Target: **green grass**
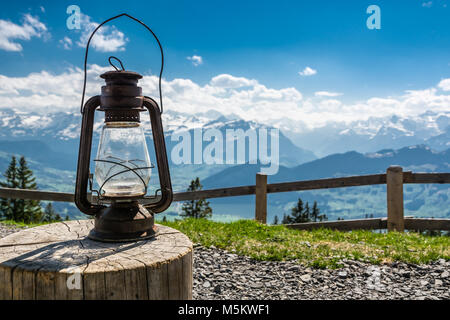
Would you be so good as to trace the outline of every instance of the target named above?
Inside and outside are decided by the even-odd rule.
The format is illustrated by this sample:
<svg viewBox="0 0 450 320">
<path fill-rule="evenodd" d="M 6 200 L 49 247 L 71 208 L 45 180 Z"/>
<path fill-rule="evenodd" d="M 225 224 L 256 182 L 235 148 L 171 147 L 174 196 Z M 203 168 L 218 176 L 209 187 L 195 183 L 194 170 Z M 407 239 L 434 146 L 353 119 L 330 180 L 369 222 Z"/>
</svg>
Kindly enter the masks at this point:
<svg viewBox="0 0 450 320">
<path fill-rule="evenodd" d="M 283 226 L 266 226 L 251 220 L 244 220 L 228 223 L 215 222 L 203 219 L 186 219 L 160 223 L 184 232 L 193 242 L 207 247 L 212 246 L 248 256 L 258 260 L 278 261 L 289 260 L 295 260 L 301 264 L 319 268 L 337 268 L 341 266 L 342 259 L 349 259 L 378 264 L 399 261 L 417 264 L 427 263 L 440 259 L 450 260 L 450 236 L 427 236 L 412 232 L 404 233 L 378 233 L 360 230 L 349 232 L 343 232 L 326 229 L 321 229 L 310 231 L 291 230 Z"/>
<path fill-rule="evenodd" d="M 29 228 L 43 225 L 48 224 L 50 224 L 46 222 L 44 223 L 33 223 L 27 224 L 23 222 L 20 222 L 12 220 L 0 220 L 0 224 L 3 224 L 7 226 L 11 226 L 21 228 Z"/>
</svg>

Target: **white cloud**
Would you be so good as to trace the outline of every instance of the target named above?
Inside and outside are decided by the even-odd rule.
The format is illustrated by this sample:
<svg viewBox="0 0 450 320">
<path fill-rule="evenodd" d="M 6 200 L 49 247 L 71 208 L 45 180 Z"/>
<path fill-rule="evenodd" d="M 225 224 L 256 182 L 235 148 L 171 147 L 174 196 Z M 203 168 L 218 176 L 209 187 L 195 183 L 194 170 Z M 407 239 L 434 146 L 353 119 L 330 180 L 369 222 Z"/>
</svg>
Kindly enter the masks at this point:
<svg viewBox="0 0 450 320">
<path fill-rule="evenodd" d="M 322 91 L 318 91 L 314 93 L 316 95 L 314 96 L 321 97 L 334 97 L 341 96 L 344 94 L 335 92 Z"/>
<path fill-rule="evenodd" d="M 125 51 L 125 45 L 128 41 L 124 34 L 115 27 L 103 25 L 95 34 L 92 39 L 90 45 L 96 50 L 100 52 L 108 52 Z M 89 16 L 81 14 L 81 25 L 83 28 L 81 36 L 77 44 L 80 47 L 86 47 L 89 38 L 92 33 L 99 24 L 100 23 L 93 22 Z"/>
<path fill-rule="evenodd" d="M 438 87 L 442 89 L 444 91 L 450 91 L 450 78 L 446 79 L 444 79 L 439 82 Z"/>
<path fill-rule="evenodd" d="M 254 79 L 233 76 L 228 74 L 214 76 L 206 85 L 201 85 L 189 79 L 162 80 L 162 85 L 165 110 L 171 110 L 194 115 L 207 112 L 219 112 L 226 115 L 238 115 L 245 120 L 252 120 L 267 124 L 291 123 L 290 127 L 312 128 L 338 122 L 349 123 L 355 121 L 392 116 L 414 117 L 422 114 L 427 110 L 439 113 L 449 113 L 450 94 L 440 94 L 438 88 L 447 89 L 448 82 L 439 82 L 436 87 L 422 90 L 406 91 L 397 97 L 375 97 L 353 103 L 344 103 L 335 96 L 323 94 L 317 100 L 316 95 L 305 98 L 296 88 L 270 88 Z M 29 74 L 23 77 L 10 77 L 0 74 L 0 108 L 9 108 L 28 111 L 37 111 L 43 114 L 61 111 L 78 112 L 81 95 L 83 73 L 81 69 L 75 68 L 56 75 L 45 71 Z M 100 88 L 103 84 L 103 80 L 99 78 L 100 74 L 111 69 L 111 67 L 101 67 L 97 65 L 89 65 L 86 98 L 99 94 Z M 144 93 L 158 100 L 158 76 L 146 75 L 140 82 Z"/>
<path fill-rule="evenodd" d="M 258 84 L 256 80 L 250 80 L 246 78 L 242 77 L 235 77 L 231 75 L 227 74 L 222 74 L 217 76 L 216 76 L 211 79 L 210 84 L 215 87 L 224 88 L 237 88 L 251 86 Z"/>
<path fill-rule="evenodd" d="M 311 76 L 317 74 L 317 70 L 311 68 L 307 66 L 304 70 L 299 72 L 299 75 L 304 76 Z"/>
<path fill-rule="evenodd" d="M 194 55 L 190 57 L 187 57 L 187 60 L 190 60 L 194 66 L 198 66 L 202 64 L 203 64 L 203 59 L 202 57 L 197 55 Z"/>
<path fill-rule="evenodd" d="M 22 109 L 28 111 L 36 111 L 46 113 L 61 111 L 74 111 L 81 100 L 81 96 L 83 73 L 81 69 L 70 69 L 60 74 L 53 74 L 46 71 L 42 71 L 38 73 L 31 73 L 24 77 L 8 77 L 0 74 L 0 108 L 5 108 Z M 90 67 L 88 71 L 87 94 L 89 96 L 98 94 L 100 85 L 104 82 L 97 76 L 111 68 L 103 68 L 95 65 Z"/>
<path fill-rule="evenodd" d="M 66 50 L 71 50 L 73 42 L 72 41 L 69 37 L 65 36 L 63 39 L 59 40 L 59 42 L 63 47 Z"/>
<path fill-rule="evenodd" d="M 433 2 L 431 1 L 426 1 L 428 2 L 423 2 L 422 5 L 422 7 L 426 7 L 428 8 L 432 7 Z"/>
<path fill-rule="evenodd" d="M 50 36 L 44 23 L 40 22 L 38 17 L 34 17 L 29 14 L 25 14 L 23 17 L 23 21 L 21 26 L 10 21 L 2 20 L 0 18 L 0 49 L 6 51 L 21 52 L 23 48 L 21 44 L 16 41 L 21 40 L 29 41 L 32 37 L 43 38 L 45 41 Z"/>
</svg>

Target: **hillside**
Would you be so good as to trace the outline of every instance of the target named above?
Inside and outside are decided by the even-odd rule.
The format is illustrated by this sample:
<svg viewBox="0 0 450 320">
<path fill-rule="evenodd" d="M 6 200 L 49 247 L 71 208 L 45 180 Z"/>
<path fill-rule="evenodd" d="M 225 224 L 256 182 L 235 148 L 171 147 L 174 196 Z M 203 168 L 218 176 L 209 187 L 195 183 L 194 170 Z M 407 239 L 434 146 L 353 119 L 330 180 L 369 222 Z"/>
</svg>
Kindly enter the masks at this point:
<svg viewBox="0 0 450 320">
<path fill-rule="evenodd" d="M 423 172 L 436 172 L 440 171 L 447 172 L 450 168 L 450 149 L 440 152 L 436 152 L 424 145 L 407 147 L 397 150 L 387 149 L 372 153 L 363 154 L 355 151 L 331 155 L 296 166 L 292 168 L 281 166 L 278 174 L 268 177 L 269 183 L 326 178 L 379 173 L 385 172 L 387 167 L 391 165 L 400 165 L 404 167 L 404 170 L 411 170 Z M 247 164 L 228 168 L 204 180 L 203 183 L 206 188 L 211 188 L 254 184 L 254 177 L 256 173 L 260 171 L 260 166 Z"/>
</svg>

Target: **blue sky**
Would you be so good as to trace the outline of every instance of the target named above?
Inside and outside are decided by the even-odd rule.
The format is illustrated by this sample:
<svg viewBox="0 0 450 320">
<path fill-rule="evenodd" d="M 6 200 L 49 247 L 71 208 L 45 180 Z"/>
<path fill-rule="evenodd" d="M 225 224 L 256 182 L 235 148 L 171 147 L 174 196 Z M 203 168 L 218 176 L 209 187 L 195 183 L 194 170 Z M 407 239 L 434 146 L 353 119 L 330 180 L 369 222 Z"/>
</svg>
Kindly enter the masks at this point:
<svg viewBox="0 0 450 320">
<path fill-rule="evenodd" d="M 0 74 L 9 77 L 24 77 L 33 72 L 46 71 L 57 74 L 71 67 L 83 67 L 84 49 L 76 44 L 84 32 L 77 30 L 68 30 L 66 8 L 75 3 L 89 19 L 98 23 L 118 13 L 126 12 L 146 22 L 160 38 L 166 54 L 165 79 L 170 80 L 178 78 L 189 79 L 200 85 L 205 85 L 215 76 L 225 74 L 252 79 L 272 89 L 295 88 L 306 98 L 320 91 L 341 93 L 340 102 L 353 103 L 375 97 L 396 97 L 408 90 L 423 90 L 437 85 L 442 79 L 450 78 L 450 4 L 448 0 L 370 1 L 234 1 L 131 1 L 10 1 L 1 5 L 0 20 L 23 26 L 27 13 L 46 26 L 45 35 L 33 36 L 28 39 L 8 39 L 23 47 L 17 51 L 0 50 Z M 120 18 L 109 30 L 123 33 L 126 42 L 120 52 L 107 52 L 91 51 L 90 62 L 106 67 L 109 54 L 122 58 L 126 68 L 143 73 L 158 73 L 160 60 L 157 45 L 142 27 L 128 19 Z M 381 30 L 369 30 L 366 25 L 368 5 L 377 4 L 381 10 Z M 314 75 L 302 76 L 298 73 L 307 67 L 316 71 Z M 196 66 L 186 57 L 202 57 L 202 63 Z M 62 42 L 66 36 L 72 43 L 69 50 L 65 49 Z"/>
</svg>

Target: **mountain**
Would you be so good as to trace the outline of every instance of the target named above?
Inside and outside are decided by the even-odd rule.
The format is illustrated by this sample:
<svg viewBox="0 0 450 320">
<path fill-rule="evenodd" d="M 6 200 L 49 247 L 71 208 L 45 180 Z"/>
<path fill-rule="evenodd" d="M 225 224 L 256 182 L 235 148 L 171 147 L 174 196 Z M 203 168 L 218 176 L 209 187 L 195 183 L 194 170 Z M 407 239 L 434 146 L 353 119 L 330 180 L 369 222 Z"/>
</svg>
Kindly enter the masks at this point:
<svg viewBox="0 0 450 320">
<path fill-rule="evenodd" d="M 297 145 L 312 151 L 319 157 L 353 150 L 361 153 L 374 152 L 378 150 L 391 148 L 398 149 L 407 146 L 421 144 L 426 144 L 439 151 L 448 149 L 449 140 L 450 112 L 444 113 L 437 113 L 428 111 L 418 116 L 403 117 L 395 116 L 372 118 L 348 123 L 340 122 L 330 123 L 321 127 L 309 128 L 306 124 L 294 122 L 288 119 L 271 122 L 271 125 L 280 128 L 286 136 Z"/>
<path fill-rule="evenodd" d="M 215 127 L 220 128 L 224 126 L 234 127 L 239 126 L 244 128 L 248 125 L 254 128 L 278 128 L 281 135 L 308 154 L 303 160 L 300 155 L 300 162 L 311 160 L 307 158 L 313 155 L 323 157 L 332 154 L 353 151 L 364 153 L 390 148 L 397 149 L 410 145 L 425 144 L 439 151 L 447 149 L 449 144 L 450 111 L 438 113 L 426 111 L 422 115 L 405 117 L 392 116 L 373 118 L 350 122 L 332 122 L 319 127 L 311 127 L 301 121 L 295 121 L 287 117 L 268 121 L 264 124 L 251 121 L 245 121 L 238 116 L 233 114 L 227 116 L 216 111 L 193 114 L 172 111 L 168 110 L 163 115 L 163 123 L 166 135 L 169 136 L 176 132 L 187 131 L 197 128 Z M 76 112 L 58 112 L 46 114 L 18 112 L 11 109 L 0 109 L 0 140 L 39 140 L 47 142 L 52 138 L 52 146 L 67 154 L 77 154 L 81 115 Z M 96 119 L 94 138 L 99 135 L 102 122 L 102 116 L 100 112 Z M 289 166 L 300 164 L 296 159 L 290 159 L 280 157 L 281 163 Z M 142 116 L 143 123 L 148 124 L 147 116 Z"/>
<path fill-rule="evenodd" d="M 0 150 L 7 154 L 23 156 L 28 159 L 29 158 L 46 166 L 58 169 L 76 171 L 76 158 L 71 157 L 74 155 L 66 154 L 63 152 L 50 148 L 45 142 L 37 140 L 9 141 L 0 141 Z"/>
<path fill-rule="evenodd" d="M 353 151 L 340 154 L 335 154 L 328 156 L 290 168 L 281 166 L 278 174 L 272 176 L 268 176 L 269 183 L 337 177 L 356 175 L 362 175 L 380 173 L 384 173 L 390 165 L 399 165 L 403 166 L 404 170 L 411 170 L 423 172 L 448 172 L 450 168 L 450 148 L 442 152 L 437 152 L 424 145 L 406 147 L 398 150 L 389 149 L 381 150 L 375 153 L 370 153 L 364 154 Z M 211 188 L 254 184 L 255 174 L 260 171 L 260 165 L 251 165 L 247 164 L 228 168 L 202 181 L 205 188 Z"/>
<path fill-rule="evenodd" d="M 75 171 L 77 164 L 81 115 L 62 112 L 44 115 L 33 113 L 19 113 L 9 109 L 2 109 L 0 113 L 0 151 L 13 154 L 23 155 L 46 166 L 59 169 Z M 203 136 L 210 129 L 218 130 L 222 134 L 224 154 L 223 161 L 225 161 L 226 134 L 228 130 L 245 132 L 250 129 L 254 130 L 258 140 L 260 129 L 272 130 L 272 128 L 253 122 L 246 122 L 234 116 L 226 117 L 216 112 L 204 114 L 192 115 L 169 111 L 164 114 L 163 118 L 166 141 L 166 146 L 173 178 L 174 189 L 184 190 L 187 184 L 185 180 L 197 176 L 204 178 L 224 169 L 224 164 L 214 164 L 208 165 L 194 164 L 193 156 L 198 143 L 194 141 L 194 130 L 201 128 Z M 279 162 L 286 166 L 294 166 L 317 158 L 311 151 L 297 147 L 280 132 L 279 137 Z M 174 134 L 184 134 L 190 137 L 190 152 L 192 156 L 188 164 L 176 164 L 172 161 L 171 152 L 178 143 L 179 139 L 172 139 Z M 155 154 L 150 127 L 146 114 L 143 114 L 141 118 L 144 124 L 151 159 L 155 159 Z M 94 126 L 93 146 L 92 154 L 95 155 L 103 120 L 100 112 Z M 202 154 L 210 142 L 206 141 L 200 136 Z M 249 141 L 246 140 L 245 159 L 250 160 L 249 149 Z M 235 156 L 233 163 L 237 165 L 237 143 L 233 148 Z M 271 154 L 271 148 L 269 143 L 268 154 Z"/>
<path fill-rule="evenodd" d="M 432 137 L 426 140 L 426 144 L 436 150 L 444 150 L 450 147 L 450 126 L 447 126 L 446 130 L 442 134 L 435 136 Z"/>
</svg>

